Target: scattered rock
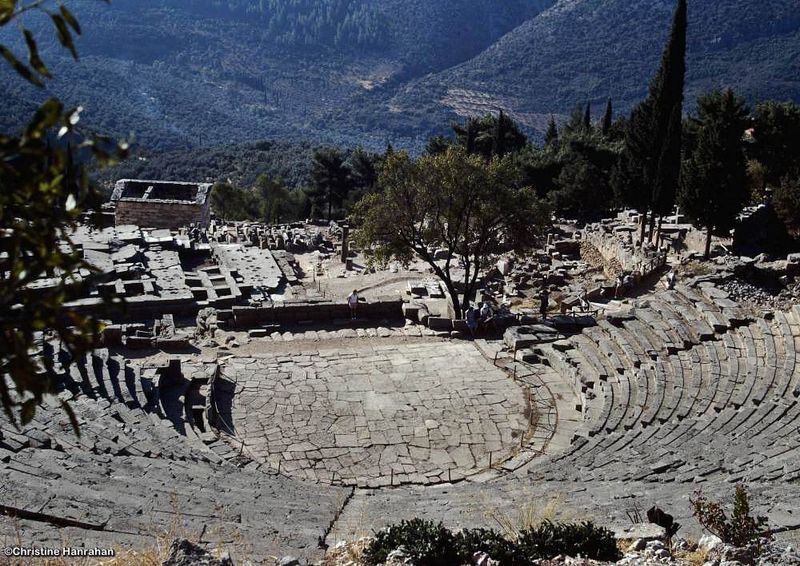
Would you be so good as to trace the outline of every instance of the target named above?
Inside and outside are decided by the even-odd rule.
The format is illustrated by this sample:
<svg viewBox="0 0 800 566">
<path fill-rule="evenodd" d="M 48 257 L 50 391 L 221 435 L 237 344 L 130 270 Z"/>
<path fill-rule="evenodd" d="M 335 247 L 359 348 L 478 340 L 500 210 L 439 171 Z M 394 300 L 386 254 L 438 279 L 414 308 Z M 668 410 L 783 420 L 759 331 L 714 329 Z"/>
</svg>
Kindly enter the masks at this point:
<svg viewBox="0 0 800 566">
<path fill-rule="evenodd" d="M 184 539 L 175 539 L 170 547 L 170 554 L 166 561 L 163 562 L 163 566 L 233 566 L 232 560 L 226 555 L 219 559 L 215 558 L 202 547 Z"/>
<path fill-rule="evenodd" d="M 718 545 L 722 544 L 722 540 L 718 537 L 714 535 L 704 535 L 699 538 L 698 544 L 698 549 L 702 551 L 707 553 L 718 546 Z"/>
<path fill-rule="evenodd" d="M 491 558 L 487 553 L 483 552 L 476 552 L 473 556 L 473 562 L 472 562 L 474 566 L 498 566 L 499 562 Z"/>
<path fill-rule="evenodd" d="M 646 547 L 646 539 L 638 538 L 633 541 L 629 546 L 627 550 L 629 552 L 636 552 L 644 550 Z"/>
</svg>

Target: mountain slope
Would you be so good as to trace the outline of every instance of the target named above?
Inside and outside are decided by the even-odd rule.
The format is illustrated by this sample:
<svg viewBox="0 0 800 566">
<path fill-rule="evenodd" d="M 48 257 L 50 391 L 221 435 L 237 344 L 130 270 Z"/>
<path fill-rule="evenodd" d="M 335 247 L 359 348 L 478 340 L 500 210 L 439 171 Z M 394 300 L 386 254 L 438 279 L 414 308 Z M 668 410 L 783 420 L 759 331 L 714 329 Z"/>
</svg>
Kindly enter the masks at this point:
<svg viewBox="0 0 800 566">
<path fill-rule="evenodd" d="M 326 115 L 350 106 L 352 99 L 363 93 L 380 100 L 378 91 L 470 59 L 508 31 L 551 4 L 555 0 L 508 0 L 499 5 L 493 0 L 252 0 L 115 0 L 108 6 L 95 0 L 72 0 L 71 5 L 86 31 L 77 44 L 82 59 L 76 65 L 56 45 L 49 22 L 33 17 L 25 21 L 42 39 L 42 53 L 57 78 L 48 85 L 49 91 L 85 108 L 84 119 L 103 132 L 126 136 L 131 131 L 142 146 L 160 149 L 237 142 L 273 137 L 379 147 L 395 134 L 379 128 L 367 133 L 357 122 L 326 128 Z M 0 126 L 20 126 L 32 106 L 47 94 L 31 88 L 4 66 L 0 66 L 0 95 L 10 103 L 0 112 Z M 5 30 L 0 42 L 12 39 L 18 52 L 22 52 L 17 30 Z"/>
<path fill-rule="evenodd" d="M 674 7 L 674 0 L 336 0 L 115 0 L 108 6 L 96 0 L 70 0 L 86 32 L 77 45 L 82 58 L 76 65 L 57 47 L 48 23 L 32 19 L 26 23 L 41 33 L 43 55 L 57 77 L 43 93 L 28 86 L 4 65 L 0 65 L 0 129 L 21 127 L 36 104 L 52 93 L 86 108 L 82 119 L 96 130 L 115 135 L 133 134 L 141 147 L 151 151 L 231 144 L 271 138 L 382 149 L 387 144 L 420 149 L 429 135 L 445 131 L 449 123 L 463 116 L 505 109 L 530 130 L 543 129 L 550 114 L 567 114 L 576 103 L 590 100 L 598 106 L 610 95 L 618 111 L 626 111 L 645 94 L 659 59 Z M 766 97 L 800 100 L 800 0 L 691 0 L 690 15 L 687 101 L 706 89 L 730 85 L 752 101 Z M 5 30 L 0 40 L 21 51 L 17 30 Z"/>
<path fill-rule="evenodd" d="M 599 105 L 610 95 L 618 109 L 628 109 L 645 95 L 650 77 L 654 74 L 670 25 L 674 2 L 661 0 L 561 0 L 554 6 L 512 31 L 480 55 L 465 63 L 440 73 L 409 83 L 390 101 L 395 113 L 414 112 L 421 107 L 427 115 L 469 114 L 497 107 L 505 108 L 530 127 L 542 126 L 548 113 L 566 113 L 577 103 L 589 100 Z M 687 100 L 690 104 L 700 92 L 729 85 L 751 100 L 771 98 L 800 100 L 800 0 L 693 0 L 689 5 Z"/>
</svg>

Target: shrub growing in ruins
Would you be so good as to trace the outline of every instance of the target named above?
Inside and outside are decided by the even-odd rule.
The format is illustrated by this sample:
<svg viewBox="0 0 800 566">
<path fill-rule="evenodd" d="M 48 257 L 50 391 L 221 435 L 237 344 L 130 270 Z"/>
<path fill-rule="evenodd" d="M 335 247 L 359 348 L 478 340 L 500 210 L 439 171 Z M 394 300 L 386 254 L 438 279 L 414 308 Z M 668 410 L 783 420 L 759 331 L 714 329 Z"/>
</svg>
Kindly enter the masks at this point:
<svg viewBox="0 0 800 566">
<path fill-rule="evenodd" d="M 521 554 L 516 544 L 497 532 L 491 529 L 477 528 L 479 529 L 465 529 L 456 534 L 456 544 L 459 555 L 464 563 L 470 563 L 473 556 L 476 552 L 482 552 L 487 554 L 501 566 L 521 566 L 528 563 L 527 559 Z"/>
<path fill-rule="evenodd" d="M 402 521 L 378 532 L 362 555 L 362 559 L 366 564 L 373 565 L 385 562 L 388 555 L 402 546 L 406 554 L 417 566 L 458 566 L 461 562 L 456 543 L 456 536 L 441 523 L 436 524 L 431 521 L 416 518 L 409 521 Z"/>
<path fill-rule="evenodd" d="M 709 500 L 698 491 L 695 498 L 690 500 L 694 516 L 705 529 L 717 536 L 724 542 L 741 548 L 759 540 L 766 530 L 767 518 L 762 516 L 753 517 L 750 512 L 750 505 L 749 496 L 744 486 L 740 484 L 735 487 L 732 516 L 728 517 L 721 502 Z"/>
<path fill-rule="evenodd" d="M 532 189 L 519 186 L 519 172 L 509 158 L 486 160 L 457 147 L 451 147 L 441 154 L 424 156 L 415 161 L 404 152 L 393 152 L 387 155 L 379 180 L 380 193 L 366 195 L 356 206 L 352 215 L 359 229 L 354 239 L 374 263 L 385 264 L 392 258 L 408 264 L 416 255 L 429 264 L 438 278 L 442 280 L 452 301 L 456 318 L 460 318 L 477 290 L 480 273 L 490 265 L 493 257 L 499 252 L 510 249 L 523 252 L 534 245 L 549 217 L 547 208 L 535 195 Z M 434 260 L 435 250 L 444 250 L 441 260 Z"/>
<path fill-rule="evenodd" d="M 530 561 L 550 558 L 561 554 L 575 557 L 579 555 L 584 558 L 612 561 L 618 559 L 620 554 L 613 533 L 605 528 L 595 526 L 592 522 L 572 523 L 558 523 L 547 520 L 536 527 L 522 530 L 516 543 L 520 552 Z"/>
<path fill-rule="evenodd" d="M 23 424 L 30 421 L 44 394 L 55 392 L 53 360 L 37 355 L 37 338 L 45 331 L 53 332 L 73 357 L 78 357 L 93 347 L 100 328 L 99 321 L 63 307 L 93 270 L 70 240 L 70 234 L 83 209 L 98 204 L 97 193 L 89 183 L 84 166 L 74 158 L 78 149 L 85 156 L 93 155 L 102 166 L 125 154 L 127 146 L 119 146 L 104 138 L 86 138 L 76 132 L 81 109 L 66 109 L 58 99 L 50 99 L 39 107 L 24 131 L 18 135 L 0 134 L 0 288 L 0 399 L 6 415 L 13 421 L 15 407 Z M 81 33 L 80 25 L 66 6 L 46 1 L 25 3 L 11 0 L 0 3 L 0 31 L 11 23 L 19 23 L 27 48 L 27 63 L 22 62 L 9 48 L 0 44 L 0 53 L 18 74 L 37 87 L 42 87 L 51 74 L 41 57 L 33 34 L 19 17 L 30 11 L 44 12 L 53 24 L 59 43 L 77 57 L 72 35 Z M 68 406 L 62 403 L 76 428 L 76 422 Z M 10 377 L 13 386 L 10 390 L 5 375 Z"/>
<path fill-rule="evenodd" d="M 490 529 L 467 529 L 454 534 L 441 524 L 416 518 L 409 521 L 402 521 L 377 533 L 362 555 L 362 560 L 367 564 L 374 565 L 384 562 L 391 552 L 401 547 L 406 555 L 417 565 L 458 566 L 471 563 L 475 552 L 484 552 L 502 566 L 522 566 L 540 559 L 549 559 L 559 555 L 578 556 L 598 560 L 617 560 L 619 554 L 613 532 L 589 522 L 579 523 L 555 523 L 547 520 L 537 526 L 522 530 L 517 539 L 511 540 Z"/>
</svg>

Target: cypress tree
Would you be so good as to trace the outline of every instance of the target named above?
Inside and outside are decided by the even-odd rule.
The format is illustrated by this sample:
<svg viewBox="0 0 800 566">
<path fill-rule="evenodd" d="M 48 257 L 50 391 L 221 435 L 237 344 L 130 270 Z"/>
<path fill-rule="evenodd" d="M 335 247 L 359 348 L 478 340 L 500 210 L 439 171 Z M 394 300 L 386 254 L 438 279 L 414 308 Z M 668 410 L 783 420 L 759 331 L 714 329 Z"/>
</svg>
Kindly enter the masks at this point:
<svg viewBox="0 0 800 566">
<path fill-rule="evenodd" d="M 583 127 L 586 132 L 591 131 L 591 102 L 587 100 L 583 121 Z"/>
<path fill-rule="evenodd" d="M 549 120 L 547 129 L 544 136 L 545 144 L 548 146 L 557 142 L 559 137 L 557 125 L 553 115 L 551 115 Z"/>
<path fill-rule="evenodd" d="M 562 133 L 569 134 L 580 132 L 584 128 L 585 118 L 585 109 L 582 103 L 578 103 L 573 110 L 567 122 L 562 129 Z"/>
<path fill-rule="evenodd" d="M 613 117 L 613 111 L 611 98 L 609 97 L 607 100 L 606 108 L 602 122 L 601 130 L 603 135 L 606 136 L 609 134 L 612 125 Z"/>
<path fill-rule="evenodd" d="M 501 109 L 498 116 L 494 138 L 494 143 L 493 152 L 495 156 L 502 157 L 505 155 L 506 151 L 506 144 L 505 146 L 507 131 L 507 119 L 502 109 Z"/>
<path fill-rule="evenodd" d="M 669 212 L 673 207 L 680 173 L 682 104 L 685 69 L 687 14 L 686 0 L 678 0 L 669 40 L 663 53 L 660 67 L 650 86 L 648 97 L 634 109 L 625 132 L 625 146 L 615 178 L 615 187 L 620 201 L 639 210 L 643 214 L 640 239 L 644 240 L 648 212 L 653 212 L 650 219 L 651 229 L 656 216 Z"/>
</svg>

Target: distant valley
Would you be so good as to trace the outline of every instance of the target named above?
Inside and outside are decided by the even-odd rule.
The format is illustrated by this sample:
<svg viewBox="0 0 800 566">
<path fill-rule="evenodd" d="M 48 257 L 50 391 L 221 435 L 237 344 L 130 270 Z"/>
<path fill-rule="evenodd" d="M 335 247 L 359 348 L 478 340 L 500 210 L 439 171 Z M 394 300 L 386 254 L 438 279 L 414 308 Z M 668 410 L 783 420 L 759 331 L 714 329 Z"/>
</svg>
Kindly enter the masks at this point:
<svg viewBox="0 0 800 566">
<path fill-rule="evenodd" d="M 533 136 L 541 134 L 550 115 L 566 116 L 577 103 L 591 101 L 599 107 L 610 96 L 618 112 L 627 110 L 644 95 L 667 33 L 673 2 L 666 0 L 428 0 L 336 0 L 293 2 L 286 0 L 114 0 L 110 6 L 96 0 L 76 0 L 72 3 L 85 31 L 77 46 L 82 58 L 77 64 L 66 58 L 49 33 L 41 33 L 43 55 L 57 76 L 47 88 L 69 103 L 84 105 L 84 121 L 95 130 L 117 136 L 133 135 L 141 151 L 152 152 L 244 143 L 265 139 L 383 149 L 388 143 L 418 151 L 430 135 L 445 132 L 451 122 L 470 115 L 506 109 Z M 707 89 L 730 85 L 750 100 L 767 97 L 800 100 L 800 0 L 695 0 L 690 3 L 688 102 Z M 0 72 L 0 127 L 19 127 L 47 93 L 28 87 L 4 66 Z M 30 20 L 27 25 L 39 30 L 44 23 Z"/>
</svg>

